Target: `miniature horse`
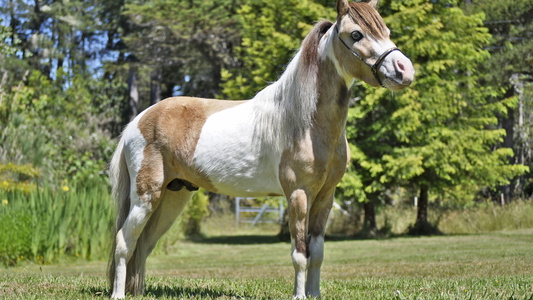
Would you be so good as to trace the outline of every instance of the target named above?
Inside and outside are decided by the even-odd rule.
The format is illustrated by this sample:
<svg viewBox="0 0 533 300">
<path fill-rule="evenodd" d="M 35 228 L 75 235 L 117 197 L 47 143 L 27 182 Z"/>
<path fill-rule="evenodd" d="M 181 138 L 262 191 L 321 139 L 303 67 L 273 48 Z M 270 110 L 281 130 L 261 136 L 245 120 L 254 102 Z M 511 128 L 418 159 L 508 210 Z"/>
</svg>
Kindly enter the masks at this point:
<svg viewBox="0 0 533 300">
<path fill-rule="evenodd" d="M 229 101 L 181 97 L 168 98 L 150 107 L 137 116 L 124 130 L 110 165 L 110 174 L 114 196 L 119 206 L 109 275 L 113 286 L 112 298 L 124 298 L 126 293 L 137 295 L 143 292 L 146 259 L 162 235 L 168 230 L 197 189 L 201 187 L 213 192 L 239 196 L 283 195 L 287 198 L 292 251 L 291 255 L 295 271 L 294 297 L 320 296 L 320 270 L 323 259 L 325 226 L 333 201 L 334 190 L 345 171 L 349 156 L 345 132 L 350 90 L 356 78 L 374 86 L 381 86 L 397 92 L 410 85 L 414 77 L 412 62 L 389 40 L 389 30 L 376 10 L 377 0 L 366 3 L 349 3 L 345 0 L 337 0 L 337 22 L 320 21 L 303 41 L 300 49 L 279 79 L 248 101 Z"/>
</svg>

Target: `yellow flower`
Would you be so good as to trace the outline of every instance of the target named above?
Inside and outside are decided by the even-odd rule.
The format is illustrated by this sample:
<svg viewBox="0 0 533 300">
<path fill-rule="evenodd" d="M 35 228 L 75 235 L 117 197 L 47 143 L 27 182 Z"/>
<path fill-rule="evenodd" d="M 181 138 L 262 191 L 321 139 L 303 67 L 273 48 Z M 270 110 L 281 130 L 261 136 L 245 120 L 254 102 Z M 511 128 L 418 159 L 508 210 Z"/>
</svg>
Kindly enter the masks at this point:
<svg viewBox="0 0 533 300">
<path fill-rule="evenodd" d="M 62 189 L 64 192 L 68 192 L 69 191 L 69 187 L 65 185 L 65 186 L 62 187 Z"/>
<path fill-rule="evenodd" d="M 2 201 L 2 205 L 5 206 L 7 206 L 9 202 L 8 199 L 3 199 Z"/>
<path fill-rule="evenodd" d="M 3 180 L 2 185 L 5 187 L 9 186 L 9 182 L 8 181 L 4 181 Z"/>
</svg>

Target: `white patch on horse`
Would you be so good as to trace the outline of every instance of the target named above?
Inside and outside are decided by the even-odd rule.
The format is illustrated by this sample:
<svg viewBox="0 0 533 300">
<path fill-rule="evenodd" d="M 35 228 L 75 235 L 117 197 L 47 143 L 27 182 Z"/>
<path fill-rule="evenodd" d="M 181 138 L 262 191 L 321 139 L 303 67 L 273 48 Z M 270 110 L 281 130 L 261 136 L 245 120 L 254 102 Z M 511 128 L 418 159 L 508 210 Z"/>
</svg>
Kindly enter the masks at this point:
<svg viewBox="0 0 533 300">
<path fill-rule="evenodd" d="M 336 33 L 334 33 L 334 25 L 329 30 L 327 34 L 322 38 L 319 44 L 318 52 L 322 61 L 326 59 L 330 59 L 333 63 L 336 69 L 338 74 L 344 81 L 347 87 L 349 88 L 355 83 L 356 79 L 347 72 L 345 70 L 340 64 L 334 52 L 333 45 L 332 47 L 333 42 L 337 39 Z"/>
<path fill-rule="evenodd" d="M 294 285 L 293 298 L 298 299 L 302 299 L 306 297 L 306 293 L 305 289 L 306 285 L 306 280 L 307 264 L 308 260 L 305 254 L 301 253 L 297 251 L 295 245 L 295 241 L 291 238 L 291 249 L 292 247 L 291 256 L 292 260 L 295 271 L 295 280 Z"/>
<path fill-rule="evenodd" d="M 131 123 L 129 123 L 123 133 L 124 149 L 127 151 L 124 151 L 128 168 L 130 174 L 137 174 L 139 170 L 144 159 L 144 149 L 146 146 L 147 142 L 141 133 L 140 129 L 138 127 L 139 122 L 142 117 L 149 109 L 146 110 L 137 115 Z M 136 188 L 136 178 L 131 178 L 131 188 L 134 189 Z"/>
<path fill-rule="evenodd" d="M 263 196 L 270 194 L 283 194 L 280 184 L 278 168 L 281 158 L 281 152 L 273 145 L 264 141 L 255 134 L 254 122 L 255 104 L 251 101 L 244 104 L 215 113 L 207 119 L 202 129 L 196 148 L 193 161 L 195 166 L 208 177 L 218 192 L 231 195 L 246 196 L 250 195 Z"/>
</svg>

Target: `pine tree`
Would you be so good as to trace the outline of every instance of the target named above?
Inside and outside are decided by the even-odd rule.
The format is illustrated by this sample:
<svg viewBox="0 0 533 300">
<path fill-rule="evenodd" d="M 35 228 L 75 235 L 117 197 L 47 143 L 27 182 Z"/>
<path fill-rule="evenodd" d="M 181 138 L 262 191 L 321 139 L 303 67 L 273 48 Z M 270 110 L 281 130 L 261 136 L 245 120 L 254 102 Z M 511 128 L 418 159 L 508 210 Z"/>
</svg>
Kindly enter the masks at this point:
<svg viewBox="0 0 533 300">
<path fill-rule="evenodd" d="M 533 0 L 512 1 L 478 0 L 465 6 L 465 10 L 470 13 L 483 12 L 486 16 L 485 25 L 493 36 L 493 40 L 488 48 L 492 55 L 485 65 L 480 66 L 487 75 L 487 85 L 498 87 L 505 91 L 507 97 L 516 97 L 517 105 L 509 110 L 509 114 L 500 116 L 500 125 L 506 132 L 506 137 L 503 142 L 504 147 L 512 148 L 516 154 L 510 161 L 517 164 L 526 164 L 533 168 L 533 153 L 532 149 L 533 139 L 533 108 L 531 103 L 533 88 Z M 507 200 L 511 200 L 513 196 L 533 196 L 533 182 L 530 175 L 517 177 L 511 184 L 505 186 L 501 189 Z"/>
</svg>

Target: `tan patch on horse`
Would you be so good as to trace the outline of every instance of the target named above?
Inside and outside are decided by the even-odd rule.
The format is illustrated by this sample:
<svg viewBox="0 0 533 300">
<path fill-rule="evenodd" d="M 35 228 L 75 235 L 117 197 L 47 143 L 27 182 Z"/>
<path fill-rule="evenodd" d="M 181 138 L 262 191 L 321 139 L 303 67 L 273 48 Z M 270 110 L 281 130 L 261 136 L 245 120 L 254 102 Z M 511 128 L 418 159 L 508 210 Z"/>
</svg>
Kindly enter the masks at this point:
<svg viewBox="0 0 533 300">
<path fill-rule="evenodd" d="M 294 243 L 296 251 L 305 255 L 305 257 L 308 257 L 307 241 L 306 236 L 307 210 L 308 196 L 306 192 L 301 189 L 297 189 L 290 194 L 290 198 L 288 210 L 290 223 L 289 225 L 292 239 Z"/>
<path fill-rule="evenodd" d="M 152 144 L 148 144 L 144 150 L 144 159 L 137 176 L 137 192 L 143 202 L 150 202 L 154 199 L 159 199 L 162 191 L 162 183 L 164 179 L 164 168 L 161 154 L 157 148 Z"/>
<path fill-rule="evenodd" d="M 193 158 L 196 146 L 203 126 L 208 117 L 214 113 L 243 103 L 246 101 L 229 101 L 209 99 L 182 97 L 172 97 L 164 100 L 149 108 L 138 123 L 138 128 L 147 142 L 144 152 L 144 159 L 138 174 L 137 186 L 146 185 L 145 180 L 152 180 L 157 177 L 152 171 L 151 165 L 158 164 L 157 160 L 161 160 L 164 175 L 164 179 L 160 186 L 164 186 L 176 178 L 184 179 L 196 186 L 200 186 L 212 191 L 216 191 L 206 175 L 200 173 L 193 165 Z"/>
</svg>

